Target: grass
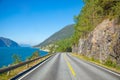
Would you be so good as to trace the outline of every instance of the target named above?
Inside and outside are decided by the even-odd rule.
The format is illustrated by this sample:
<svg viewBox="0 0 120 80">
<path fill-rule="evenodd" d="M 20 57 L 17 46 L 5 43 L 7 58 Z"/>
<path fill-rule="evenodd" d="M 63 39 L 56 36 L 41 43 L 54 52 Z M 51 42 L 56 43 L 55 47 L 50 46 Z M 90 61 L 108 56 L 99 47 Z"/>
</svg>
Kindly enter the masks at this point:
<svg viewBox="0 0 120 80">
<path fill-rule="evenodd" d="M 90 58 L 86 56 L 78 54 L 73 53 L 72 56 L 74 56 L 78 58 L 86 61 L 91 62 L 95 64 L 103 67 L 116 72 L 119 73 L 120 73 L 120 65 L 117 65 L 114 61 L 113 63 L 110 59 L 106 60 L 106 62 L 105 63 L 101 63 L 100 61 L 93 58 Z"/>
<path fill-rule="evenodd" d="M 30 63 L 26 65 L 20 67 L 13 70 L 9 71 L 9 75 L 8 76 L 8 72 L 7 72 L 0 74 L 0 80 L 8 80 L 21 72 L 28 69 L 29 68 L 30 68 L 35 65 L 39 63 L 49 57 L 51 55 L 45 57 Z"/>
</svg>

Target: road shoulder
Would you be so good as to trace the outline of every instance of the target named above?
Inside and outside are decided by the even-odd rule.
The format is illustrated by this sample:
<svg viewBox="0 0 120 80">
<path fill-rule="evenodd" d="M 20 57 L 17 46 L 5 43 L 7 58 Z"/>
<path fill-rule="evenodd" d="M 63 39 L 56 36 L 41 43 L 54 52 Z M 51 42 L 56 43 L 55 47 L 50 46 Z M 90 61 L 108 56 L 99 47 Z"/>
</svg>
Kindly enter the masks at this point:
<svg viewBox="0 0 120 80">
<path fill-rule="evenodd" d="M 73 56 L 79 59 L 87 62 L 93 65 L 98 67 L 107 71 L 120 77 L 120 71 L 118 70 L 113 69 L 115 68 L 111 68 L 102 64 L 100 64 L 100 63 L 89 60 L 85 59 L 80 55 L 73 53 L 71 53 L 71 56 Z"/>
</svg>

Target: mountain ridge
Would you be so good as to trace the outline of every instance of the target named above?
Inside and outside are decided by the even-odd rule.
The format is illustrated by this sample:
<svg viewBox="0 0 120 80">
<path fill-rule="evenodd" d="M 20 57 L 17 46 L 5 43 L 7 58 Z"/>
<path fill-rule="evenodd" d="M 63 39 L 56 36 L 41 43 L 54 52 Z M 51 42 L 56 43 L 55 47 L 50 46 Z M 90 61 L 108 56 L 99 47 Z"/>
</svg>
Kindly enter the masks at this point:
<svg viewBox="0 0 120 80">
<path fill-rule="evenodd" d="M 18 43 L 10 39 L 4 37 L 0 37 L 0 47 L 20 47 Z"/>
<path fill-rule="evenodd" d="M 73 35 L 74 31 L 74 24 L 69 24 L 71 25 L 68 25 L 63 28 L 52 35 L 46 39 L 46 40 L 39 44 L 34 47 L 42 47 L 48 45 L 57 41 L 62 40 L 68 38 L 69 38 Z"/>
</svg>

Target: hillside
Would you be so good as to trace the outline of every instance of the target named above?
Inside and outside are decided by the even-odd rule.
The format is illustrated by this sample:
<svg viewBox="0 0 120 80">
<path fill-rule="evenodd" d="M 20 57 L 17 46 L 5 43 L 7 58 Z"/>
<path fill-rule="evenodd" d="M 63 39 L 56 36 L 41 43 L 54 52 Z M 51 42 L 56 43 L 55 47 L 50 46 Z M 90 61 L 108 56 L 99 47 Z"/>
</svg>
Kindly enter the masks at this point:
<svg viewBox="0 0 120 80">
<path fill-rule="evenodd" d="M 8 39 L 9 38 L 0 37 L 0 47 L 20 47 L 15 41 Z"/>
<path fill-rule="evenodd" d="M 72 52 L 80 54 L 84 54 L 84 56 L 91 58 L 93 58 L 95 60 L 99 60 L 100 62 L 108 65 L 111 66 L 115 65 L 116 66 L 115 64 L 119 64 L 120 66 L 120 13 L 120 1 L 118 0 L 85 0 L 84 2 L 85 4 L 80 13 L 77 17 L 76 15 L 75 32 L 73 39 L 74 40 L 73 43 L 74 43 L 73 47 Z"/>
<path fill-rule="evenodd" d="M 51 36 L 43 42 L 36 46 L 34 47 L 42 47 L 57 41 L 62 40 L 68 38 L 69 38 L 73 35 L 74 31 L 74 25 L 72 24 L 67 26 L 66 26 L 62 29 Z"/>
</svg>

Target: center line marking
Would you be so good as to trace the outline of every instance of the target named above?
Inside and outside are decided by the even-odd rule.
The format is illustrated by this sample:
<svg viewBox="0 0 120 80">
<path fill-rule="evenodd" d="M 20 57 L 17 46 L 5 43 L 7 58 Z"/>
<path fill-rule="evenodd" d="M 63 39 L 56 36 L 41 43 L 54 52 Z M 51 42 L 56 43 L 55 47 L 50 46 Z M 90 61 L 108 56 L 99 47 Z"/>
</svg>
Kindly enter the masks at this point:
<svg viewBox="0 0 120 80">
<path fill-rule="evenodd" d="M 76 74 L 74 70 L 71 65 L 67 59 L 67 58 L 64 54 L 64 58 L 69 68 L 69 69 L 74 77 L 76 76 Z"/>
</svg>

